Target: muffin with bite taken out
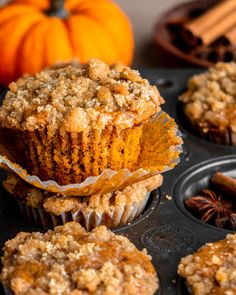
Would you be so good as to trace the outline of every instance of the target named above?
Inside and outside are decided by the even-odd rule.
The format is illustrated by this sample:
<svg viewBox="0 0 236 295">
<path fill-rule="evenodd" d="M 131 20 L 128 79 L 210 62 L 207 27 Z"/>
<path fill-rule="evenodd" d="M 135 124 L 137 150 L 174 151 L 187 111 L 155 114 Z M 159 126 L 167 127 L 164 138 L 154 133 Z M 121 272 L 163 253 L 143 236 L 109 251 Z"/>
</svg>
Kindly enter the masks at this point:
<svg viewBox="0 0 236 295">
<path fill-rule="evenodd" d="M 143 127 L 150 117 L 159 111 L 163 100 L 155 86 L 151 86 L 146 79 L 141 78 L 138 72 L 120 64 L 110 66 L 99 60 L 93 58 L 87 64 L 75 67 L 71 65 L 55 68 L 48 68 L 33 76 L 28 76 L 10 85 L 0 110 L 0 134 L 13 156 L 13 160 L 22 166 L 32 175 L 36 175 L 42 180 L 53 180 L 62 185 L 83 182 L 87 177 L 99 175 L 105 169 L 119 170 L 123 168 L 134 169 L 140 155 L 140 143 Z"/>
</svg>

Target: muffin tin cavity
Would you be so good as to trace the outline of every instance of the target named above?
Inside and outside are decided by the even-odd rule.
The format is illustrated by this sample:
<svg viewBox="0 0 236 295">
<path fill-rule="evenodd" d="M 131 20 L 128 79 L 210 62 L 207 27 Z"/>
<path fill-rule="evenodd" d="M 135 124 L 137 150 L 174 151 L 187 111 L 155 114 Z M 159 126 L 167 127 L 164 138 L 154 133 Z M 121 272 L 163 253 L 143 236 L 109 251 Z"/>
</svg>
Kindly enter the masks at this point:
<svg viewBox="0 0 236 295">
<path fill-rule="evenodd" d="M 174 85 L 173 81 L 168 79 L 162 78 L 158 78 L 156 81 L 156 86 L 161 89 L 166 89 L 170 88 Z"/>
<path fill-rule="evenodd" d="M 236 156 L 224 156 L 226 157 L 221 157 L 210 160 L 194 166 L 186 171 L 179 179 L 174 189 L 174 199 L 177 206 L 184 214 L 186 216 L 196 222 L 204 226 L 217 228 L 216 227 L 201 221 L 192 215 L 186 208 L 184 204 L 184 201 L 192 196 L 197 195 L 200 191 L 204 189 L 209 188 L 209 179 L 217 172 L 221 172 L 228 176 L 236 178 Z M 223 231 L 225 229 L 216 228 Z"/>
</svg>

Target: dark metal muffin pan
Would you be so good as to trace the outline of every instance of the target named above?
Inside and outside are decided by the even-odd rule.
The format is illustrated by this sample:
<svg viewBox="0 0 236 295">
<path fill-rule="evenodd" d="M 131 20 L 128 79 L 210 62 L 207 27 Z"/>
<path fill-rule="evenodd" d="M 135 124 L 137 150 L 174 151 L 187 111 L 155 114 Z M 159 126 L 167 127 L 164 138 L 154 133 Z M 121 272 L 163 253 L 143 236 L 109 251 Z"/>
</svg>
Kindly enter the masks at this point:
<svg viewBox="0 0 236 295">
<path fill-rule="evenodd" d="M 172 170 L 164 174 L 164 182 L 161 188 L 153 192 L 151 198 L 143 215 L 131 224 L 114 230 L 118 234 L 126 235 L 139 249 L 147 248 L 158 274 L 160 282 L 160 289 L 156 294 L 170 295 L 174 294 L 183 295 L 188 294 L 182 279 L 178 278 L 177 273 L 177 268 L 180 258 L 196 251 L 199 247 L 208 242 L 213 242 L 223 238 L 232 231 L 217 228 L 202 222 L 193 217 L 185 208 L 182 201 L 208 185 L 209 177 L 217 171 L 221 171 L 231 176 L 236 176 L 236 147 L 232 147 L 208 142 L 194 135 L 189 128 L 183 117 L 177 98 L 186 88 L 188 78 L 197 73 L 201 72 L 201 70 L 188 69 L 164 70 L 150 69 L 141 71 L 142 75 L 146 77 L 151 83 L 157 85 L 166 102 L 163 107 L 164 111 L 168 112 L 177 122 L 181 131 L 184 142 L 183 149 L 181 156 L 181 162 Z M 6 194 L 0 185 L 0 249 L 6 240 L 15 236 L 17 232 L 39 230 L 38 228 L 26 225 L 15 215 L 6 208 L 4 201 Z M 6 175 L 4 171 L 0 169 L 0 182 L 4 179 Z M 172 196 L 171 201 L 167 196 Z"/>
</svg>

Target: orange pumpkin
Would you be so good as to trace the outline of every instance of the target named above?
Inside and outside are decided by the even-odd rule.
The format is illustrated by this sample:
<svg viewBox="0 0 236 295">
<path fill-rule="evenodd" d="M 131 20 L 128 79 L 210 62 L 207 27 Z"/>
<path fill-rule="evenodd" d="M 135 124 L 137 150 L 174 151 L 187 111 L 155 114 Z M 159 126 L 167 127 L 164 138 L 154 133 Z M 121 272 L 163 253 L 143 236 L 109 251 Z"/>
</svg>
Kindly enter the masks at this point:
<svg viewBox="0 0 236 295">
<path fill-rule="evenodd" d="M 80 62 L 85 63 L 90 57 L 97 57 L 108 63 L 112 63 L 116 61 L 120 61 L 126 64 L 130 64 L 132 59 L 134 45 L 132 32 L 130 24 L 127 18 L 124 14 L 114 3 L 109 0 L 68 0 L 64 2 L 63 0 L 14 0 L 0 9 L 0 83 L 5 85 L 19 77 L 24 73 L 28 73 L 32 74 L 39 71 L 46 66 L 48 66 L 60 61 L 68 61 L 74 58 L 78 58 Z"/>
</svg>

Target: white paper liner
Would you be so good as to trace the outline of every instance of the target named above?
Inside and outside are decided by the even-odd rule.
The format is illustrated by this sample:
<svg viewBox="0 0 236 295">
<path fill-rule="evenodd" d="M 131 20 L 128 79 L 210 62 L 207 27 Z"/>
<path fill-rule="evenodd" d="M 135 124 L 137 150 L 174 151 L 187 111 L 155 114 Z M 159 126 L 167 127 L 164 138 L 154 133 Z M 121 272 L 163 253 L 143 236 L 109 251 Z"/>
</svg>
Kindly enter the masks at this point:
<svg viewBox="0 0 236 295">
<path fill-rule="evenodd" d="M 27 171 L 15 163 L 11 162 L 5 155 L 0 155 L 0 166 L 5 169 L 11 171 L 33 186 L 51 192 L 74 196 L 86 196 L 96 194 L 102 194 L 120 189 L 137 182 L 172 169 L 179 161 L 179 155 L 182 151 L 181 143 L 182 144 L 181 134 L 174 121 L 169 115 L 162 111 L 154 116 L 146 125 L 143 133 L 141 151 L 139 160 L 136 171 L 131 171 L 125 168 L 117 171 L 106 169 L 98 176 L 91 176 L 81 183 L 62 185 L 62 186 L 52 180 L 42 181 L 38 177 L 27 174 Z"/>
<path fill-rule="evenodd" d="M 42 208 L 34 208 L 29 206 L 24 202 L 15 198 L 14 199 L 16 202 L 21 214 L 24 218 L 26 222 L 30 224 L 34 224 L 45 229 L 56 227 L 54 226 L 65 224 L 66 222 L 75 221 L 79 223 L 88 231 L 92 230 L 92 229 L 101 225 L 104 225 L 111 228 L 115 228 L 120 226 L 125 225 L 131 222 L 139 216 L 143 211 L 146 205 L 150 195 L 149 192 L 142 201 L 133 203 L 129 205 L 113 207 L 115 208 L 108 211 L 102 212 L 96 211 L 96 209 L 86 208 L 81 209 L 74 212 L 71 211 L 62 213 L 63 214 L 57 215 L 53 214 L 46 211 Z"/>
</svg>

